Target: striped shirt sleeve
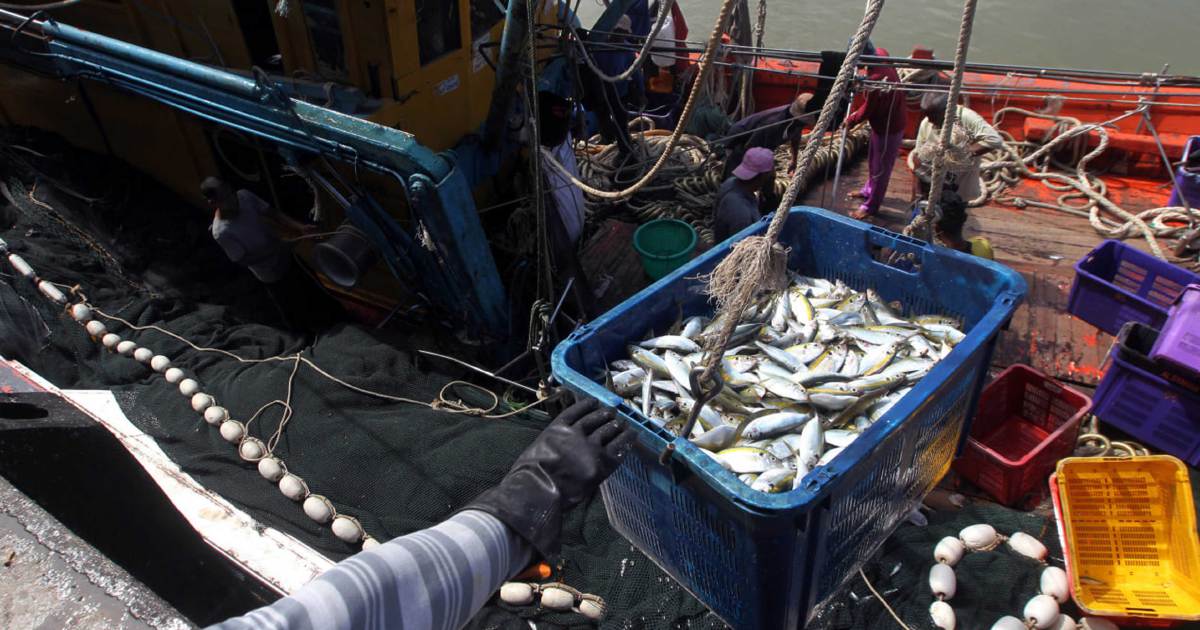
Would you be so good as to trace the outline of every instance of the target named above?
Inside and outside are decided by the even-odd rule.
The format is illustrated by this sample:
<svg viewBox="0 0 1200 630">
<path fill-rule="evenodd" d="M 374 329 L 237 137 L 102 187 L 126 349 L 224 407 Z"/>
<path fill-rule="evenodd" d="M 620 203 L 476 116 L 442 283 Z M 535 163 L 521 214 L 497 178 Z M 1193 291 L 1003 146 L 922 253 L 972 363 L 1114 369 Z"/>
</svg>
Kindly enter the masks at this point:
<svg viewBox="0 0 1200 630">
<path fill-rule="evenodd" d="M 275 630 L 352 629 L 456 630 L 464 625 L 506 579 L 528 564 L 531 554 L 530 546 L 494 517 L 484 512 L 467 510 L 434 527 L 397 538 L 375 548 L 361 552 L 341 562 L 297 592 L 270 605 L 212 627 L 221 630 L 271 629 Z"/>
</svg>

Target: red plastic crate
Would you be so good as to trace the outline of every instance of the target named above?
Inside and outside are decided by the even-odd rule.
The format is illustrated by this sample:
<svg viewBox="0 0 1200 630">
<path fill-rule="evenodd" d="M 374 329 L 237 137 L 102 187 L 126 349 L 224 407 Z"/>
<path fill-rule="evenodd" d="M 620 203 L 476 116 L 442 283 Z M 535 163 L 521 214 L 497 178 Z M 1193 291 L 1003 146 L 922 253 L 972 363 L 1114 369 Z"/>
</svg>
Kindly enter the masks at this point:
<svg viewBox="0 0 1200 630">
<path fill-rule="evenodd" d="M 1075 444 L 1080 422 L 1090 411 L 1092 403 L 1088 397 L 1025 365 L 1013 365 L 1004 371 L 982 391 L 978 410 L 969 439 L 954 467 L 961 476 L 978 486 L 1002 504 L 1015 507 L 1028 507 L 1045 497 L 1045 482 L 1060 458 L 1070 455 Z"/>
</svg>

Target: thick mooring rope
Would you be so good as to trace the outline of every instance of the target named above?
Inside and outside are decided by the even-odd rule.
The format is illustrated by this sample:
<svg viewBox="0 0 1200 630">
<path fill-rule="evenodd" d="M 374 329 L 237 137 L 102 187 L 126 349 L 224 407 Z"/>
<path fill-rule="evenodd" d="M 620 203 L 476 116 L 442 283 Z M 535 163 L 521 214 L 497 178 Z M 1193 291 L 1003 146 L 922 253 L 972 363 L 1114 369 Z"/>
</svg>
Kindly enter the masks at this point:
<svg viewBox="0 0 1200 630">
<path fill-rule="evenodd" d="M 946 151 L 951 145 L 957 117 L 962 86 L 977 0 L 965 0 L 957 43 L 952 77 L 939 142 L 941 150 L 935 152 L 933 161 L 930 190 L 928 201 L 922 208 L 918 216 L 903 231 L 905 235 L 913 235 L 921 228 L 927 241 L 932 241 L 932 220 L 929 216 L 931 212 L 936 216 L 941 215 L 939 206 L 946 175 Z"/>
<path fill-rule="evenodd" d="M 786 281 L 787 252 L 776 244 L 802 183 L 806 180 L 821 142 L 809 142 L 800 156 L 794 177 L 790 181 L 765 235 L 750 237 L 738 242 L 707 279 L 707 292 L 718 306 L 721 328 L 707 345 L 704 366 L 706 379 L 713 375 L 740 315 L 759 291 L 781 288 Z M 861 24 L 852 39 L 845 58 L 812 132 L 813 138 L 821 138 L 831 128 L 838 109 L 854 77 L 858 61 L 883 8 L 884 0 L 869 0 Z"/>
</svg>

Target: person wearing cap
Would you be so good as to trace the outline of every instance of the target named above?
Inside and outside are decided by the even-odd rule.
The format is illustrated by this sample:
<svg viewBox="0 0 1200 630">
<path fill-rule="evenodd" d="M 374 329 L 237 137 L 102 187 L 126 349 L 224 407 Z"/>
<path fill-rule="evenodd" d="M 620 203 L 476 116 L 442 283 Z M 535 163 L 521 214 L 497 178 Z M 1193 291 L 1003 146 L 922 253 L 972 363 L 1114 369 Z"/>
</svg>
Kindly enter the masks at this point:
<svg viewBox="0 0 1200 630">
<path fill-rule="evenodd" d="M 761 111 L 745 117 L 730 126 L 727 136 L 730 140 L 723 177 L 728 178 L 736 167 L 741 164 L 744 155 L 748 149 L 755 147 L 765 148 L 772 152 L 786 141 L 790 143 L 792 158 L 791 166 L 794 166 L 796 154 L 806 123 L 810 122 L 817 112 L 808 112 L 807 107 L 814 95 L 805 93 L 797 96 L 791 103 Z"/>
<path fill-rule="evenodd" d="M 739 164 L 732 172 L 732 176 L 725 180 L 719 189 L 713 217 L 713 228 L 716 241 L 721 242 L 757 221 L 761 216 L 759 208 L 759 195 L 768 185 L 773 185 L 775 178 L 774 152 L 764 147 L 752 147 L 746 150 Z"/>
<path fill-rule="evenodd" d="M 867 72 L 867 80 L 878 83 L 889 83 L 895 86 L 871 85 L 860 105 L 850 113 L 845 123 L 849 129 L 866 120 L 871 128 L 869 148 L 868 177 L 862 188 L 850 195 L 864 200 L 857 210 L 849 215 L 853 218 L 862 220 L 877 214 L 887 191 L 893 167 L 901 147 L 906 126 L 905 94 L 898 88 L 901 79 L 892 65 L 872 65 Z M 886 49 L 879 47 L 869 54 L 883 57 L 890 56 Z"/>
</svg>

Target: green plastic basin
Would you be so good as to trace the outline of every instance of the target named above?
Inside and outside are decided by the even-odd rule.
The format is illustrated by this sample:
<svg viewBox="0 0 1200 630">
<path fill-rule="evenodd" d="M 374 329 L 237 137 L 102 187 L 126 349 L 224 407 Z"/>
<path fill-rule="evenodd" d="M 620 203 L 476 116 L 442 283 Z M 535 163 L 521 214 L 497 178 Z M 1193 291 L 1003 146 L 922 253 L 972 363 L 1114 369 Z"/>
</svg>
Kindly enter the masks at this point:
<svg viewBox="0 0 1200 630">
<path fill-rule="evenodd" d="M 681 266 L 691 258 L 697 243 L 697 232 L 686 222 L 675 219 L 657 219 L 641 225 L 634 234 L 634 247 L 639 254 L 646 273 L 651 279 L 658 280 Z"/>
</svg>

